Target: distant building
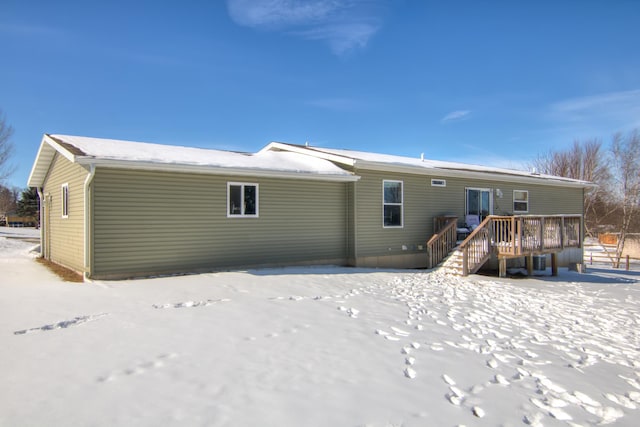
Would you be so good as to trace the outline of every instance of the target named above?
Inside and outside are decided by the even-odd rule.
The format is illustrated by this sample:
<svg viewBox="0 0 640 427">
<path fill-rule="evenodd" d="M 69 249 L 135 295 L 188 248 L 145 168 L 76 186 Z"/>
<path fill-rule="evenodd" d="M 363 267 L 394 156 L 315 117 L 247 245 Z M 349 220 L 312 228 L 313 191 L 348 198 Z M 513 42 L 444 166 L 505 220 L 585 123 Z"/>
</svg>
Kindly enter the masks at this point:
<svg viewBox="0 0 640 427">
<path fill-rule="evenodd" d="M 33 217 L 29 216 L 21 216 L 15 212 L 8 212 L 4 217 L 0 217 L 0 225 L 3 225 L 11 227 L 35 227 L 37 224 L 37 219 Z"/>
</svg>

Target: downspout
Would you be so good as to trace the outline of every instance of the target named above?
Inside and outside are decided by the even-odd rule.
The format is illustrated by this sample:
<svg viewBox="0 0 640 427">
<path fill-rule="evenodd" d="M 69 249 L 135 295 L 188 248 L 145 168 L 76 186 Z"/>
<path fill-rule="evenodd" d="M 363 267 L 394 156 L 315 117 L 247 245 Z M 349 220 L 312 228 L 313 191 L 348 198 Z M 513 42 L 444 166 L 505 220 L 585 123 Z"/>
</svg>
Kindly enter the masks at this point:
<svg viewBox="0 0 640 427">
<path fill-rule="evenodd" d="M 44 200 L 44 196 L 42 191 L 42 187 L 37 187 L 37 192 L 39 199 L 40 204 L 39 211 L 39 217 L 40 239 L 40 256 L 45 258 L 44 247 L 44 241 L 45 235 L 43 226 L 44 224 L 44 209 L 45 209 L 44 205 L 45 201 Z"/>
<path fill-rule="evenodd" d="M 95 165 L 91 163 L 89 173 L 84 182 L 84 273 L 83 275 L 85 280 L 90 279 L 93 272 L 92 269 L 92 255 L 91 251 L 92 247 L 91 242 L 92 238 L 91 215 L 91 211 L 90 207 L 91 199 L 89 190 L 95 176 Z"/>
<path fill-rule="evenodd" d="M 354 267 L 358 267 L 358 211 L 357 207 L 358 203 L 357 194 L 357 187 L 358 181 L 353 182 L 353 245 Z"/>
</svg>

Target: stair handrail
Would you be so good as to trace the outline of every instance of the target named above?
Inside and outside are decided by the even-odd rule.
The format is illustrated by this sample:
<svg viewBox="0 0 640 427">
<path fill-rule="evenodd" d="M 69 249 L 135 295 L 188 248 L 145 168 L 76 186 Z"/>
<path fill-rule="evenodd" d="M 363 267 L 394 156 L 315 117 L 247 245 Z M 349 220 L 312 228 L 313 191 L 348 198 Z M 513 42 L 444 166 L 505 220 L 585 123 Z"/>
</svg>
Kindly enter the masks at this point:
<svg viewBox="0 0 640 427">
<path fill-rule="evenodd" d="M 476 271 L 481 265 L 485 263 L 490 256 L 492 248 L 490 244 L 492 217 L 493 216 L 489 215 L 478 225 L 460 245 L 458 249 L 462 252 L 463 260 L 463 276 L 466 276 Z"/>
<path fill-rule="evenodd" d="M 446 221 L 446 225 L 439 231 L 430 238 L 426 245 L 427 251 L 427 268 L 433 268 L 441 262 L 451 251 L 457 245 L 457 217 L 448 217 Z"/>
</svg>

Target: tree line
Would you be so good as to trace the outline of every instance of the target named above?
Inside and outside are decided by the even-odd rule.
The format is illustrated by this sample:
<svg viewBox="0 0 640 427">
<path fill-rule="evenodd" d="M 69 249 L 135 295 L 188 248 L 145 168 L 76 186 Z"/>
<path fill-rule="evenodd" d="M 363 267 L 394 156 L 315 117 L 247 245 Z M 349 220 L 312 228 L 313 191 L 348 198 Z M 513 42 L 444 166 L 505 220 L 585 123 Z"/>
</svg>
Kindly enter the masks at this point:
<svg viewBox="0 0 640 427">
<path fill-rule="evenodd" d="M 619 266 L 626 239 L 630 233 L 640 233 L 640 133 L 637 129 L 625 134 L 615 133 L 607 146 L 600 139 L 576 140 L 570 148 L 563 150 L 554 150 L 539 156 L 529 165 L 542 173 L 592 182 L 596 186 L 585 193 L 585 230 L 588 235 L 594 237 L 603 232 L 618 232 L 618 239 L 614 257 L 614 267 Z"/>
<path fill-rule="evenodd" d="M 37 193 L 35 189 L 25 189 L 9 188 L 2 185 L 5 179 L 10 176 L 14 169 L 9 163 L 10 158 L 13 152 L 13 146 L 11 139 L 13 132 L 13 128 L 7 122 L 2 110 L 0 110 L 0 216 L 10 213 L 16 213 L 20 216 L 29 217 L 35 217 L 37 222 L 39 218 L 39 206 Z"/>
</svg>

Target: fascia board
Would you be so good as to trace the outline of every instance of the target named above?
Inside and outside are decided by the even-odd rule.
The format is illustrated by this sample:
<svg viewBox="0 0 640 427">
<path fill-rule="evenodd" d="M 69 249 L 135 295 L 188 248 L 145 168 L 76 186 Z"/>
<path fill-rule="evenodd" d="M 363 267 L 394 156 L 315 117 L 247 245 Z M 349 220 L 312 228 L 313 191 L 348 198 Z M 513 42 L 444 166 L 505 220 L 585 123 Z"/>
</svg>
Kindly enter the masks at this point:
<svg viewBox="0 0 640 427">
<path fill-rule="evenodd" d="M 43 141 L 45 141 L 68 160 L 73 163 L 77 162 L 76 161 L 76 156 L 59 144 L 52 138 L 48 135 L 44 135 Z"/>
<path fill-rule="evenodd" d="M 27 182 L 28 187 L 41 187 L 46 173 L 44 170 L 46 163 L 50 163 L 53 158 L 55 154 L 55 150 L 53 148 L 46 144 L 43 139 L 39 148 Z"/>
<path fill-rule="evenodd" d="M 142 170 L 172 172 L 195 173 L 201 174 L 243 176 L 295 179 L 327 181 L 348 182 L 353 182 L 359 180 L 359 176 L 351 174 L 347 175 L 338 175 L 306 173 L 291 171 L 282 171 L 246 168 L 232 168 L 201 165 L 164 164 L 160 163 L 137 161 L 127 161 L 104 159 L 96 159 L 92 157 L 87 157 L 75 156 L 79 165 L 92 165 L 103 167 L 134 170 Z"/>
<path fill-rule="evenodd" d="M 357 160 L 355 163 L 355 169 L 372 170 L 384 172 L 399 173 L 405 173 L 417 175 L 425 175 L 439 177 L 478 179 L 502 182 L 508 182 L 528 184 L 533 184 L 560 187 L 585 188 L 590 188 L 594 186 L 593 184 L 584 182 L 575 182 L 549 179 L 532 176 L 514 175 L 486 172 L 467 171 L 436 168 L 406 166 L 394 164 L 395 165 Z"/>
</svg>

